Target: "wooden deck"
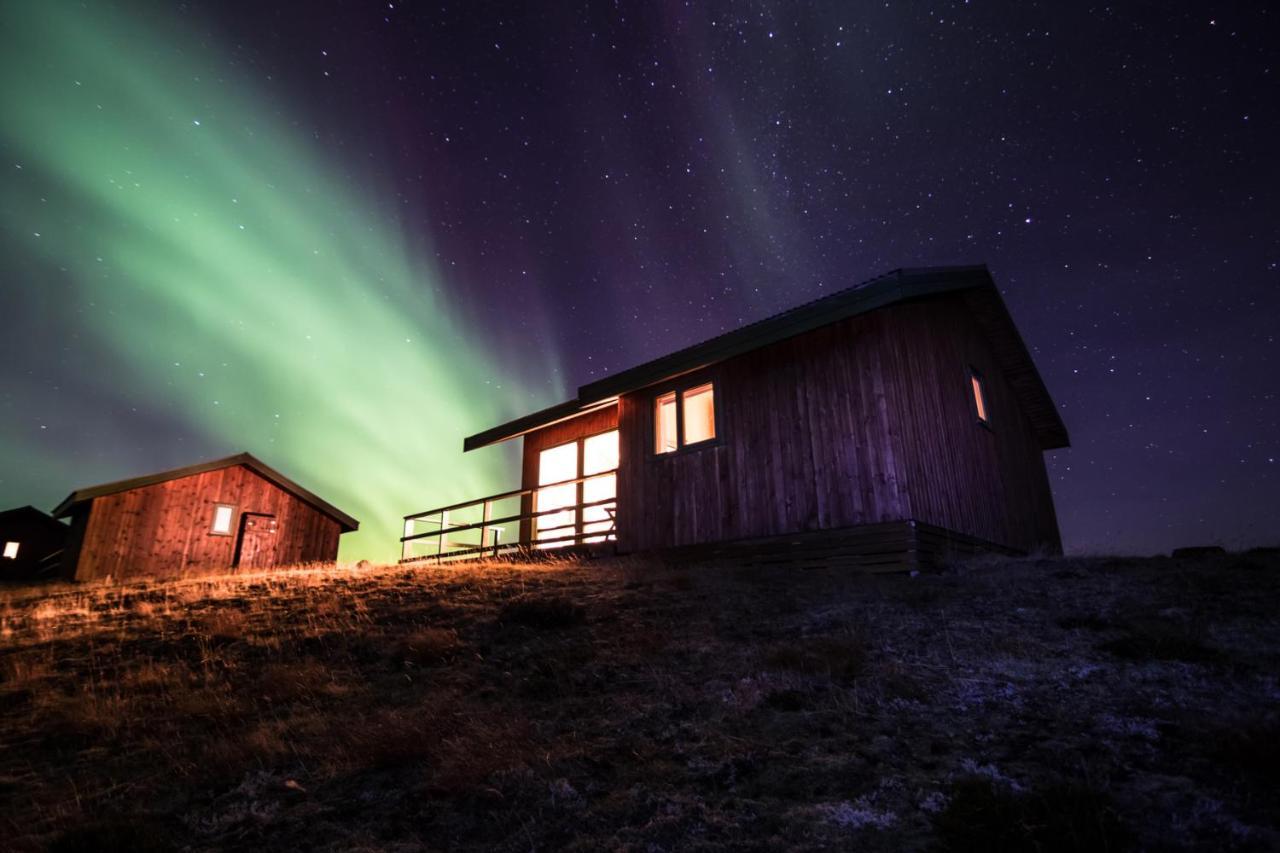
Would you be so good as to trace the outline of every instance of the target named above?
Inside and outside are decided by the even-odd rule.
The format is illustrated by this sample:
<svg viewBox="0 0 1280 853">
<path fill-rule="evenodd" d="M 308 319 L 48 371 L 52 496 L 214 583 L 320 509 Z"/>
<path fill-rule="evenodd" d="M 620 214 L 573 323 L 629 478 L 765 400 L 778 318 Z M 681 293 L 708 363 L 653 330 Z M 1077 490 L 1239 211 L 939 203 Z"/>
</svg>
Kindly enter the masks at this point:
<svg viewBox="0 0 1280 853">
<path fill-rule="evenodd" d="M 926 523 L 908 520 L 794 534 L 641 551 L 667 564 L 708 564 L 746 567 L 839 568 L 868 573 L 891 573 L 940 570 L 950 561 L 986 554 L 1019 556 L 1022 552 Z M 515 543 L 497 550 L 445 553 L 442 560 L 433 554 L 401 560 L 405 563 L 423 561 L 444 562 L 460 559 L 492 559 L 515 563 L 533 563 L 574 556 L 593 558 L 619 554 L 616 542 L 581 543 L 555 549 L 542 549 Z"/>
<path fill-rule="evenodd" d="M 707 562 L 732 564 L 736 566 L 791 566 L 797 568 L 834 567 L 872 573 L 881 573 L 940 570 L 948 561 L 988 553 L 1016 555 L 1021 552 L 918 521 L 908 520 L 870 524 L 837 529 L 662 549 L 652 552 L 668 562 Z"/>
</svg>

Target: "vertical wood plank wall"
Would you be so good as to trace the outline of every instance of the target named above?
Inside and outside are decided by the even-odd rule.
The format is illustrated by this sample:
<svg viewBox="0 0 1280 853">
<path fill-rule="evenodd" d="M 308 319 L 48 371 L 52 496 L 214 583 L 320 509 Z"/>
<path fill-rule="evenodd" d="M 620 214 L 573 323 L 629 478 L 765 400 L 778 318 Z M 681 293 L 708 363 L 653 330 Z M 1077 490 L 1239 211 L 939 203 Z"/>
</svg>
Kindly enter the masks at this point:
<svg viewBox="0 0 1280 853">
<path fill-rule="evenodd" d="M 887 374 L 897 378 L 891 385 L 901 417 L 900 428 L 905 448 L 913 518 L 1021 550 L 1061 551 L 1061 541 L 1042 449 L 1009 384 L 1004 378 L 962 294 L 897 306 L 892 321 L 895 331 L 886 350 Z M 989 430 L 976 422 L 968 371 L 971 365 L 982 374 L 991 426 Z"/>
<path fill-rule="evenodd" d="M 168 576 L 227 568 L 232 565 L 242 512 L 270 513 L 279 520 L 273 565 L 336 560 L 340 531 L 338 522 L 244 466 L 232 466 L 93 499 L 88 513 L 74 515 L 72 539 L 80 538 L 80 548 L 69 557 L 75 561 L 74 578 L 78 580 L 139 575 Z M 218 502 L 236 505 L 231 536 L 210 534 L 214 506 Z"/>
<path fill-rule="evenodd" d="M 1041 450 L 961 296 L 898 304 L 748 353 L 682 378 L 680 385 L 714 379 L 720 436 L 709 446 L 661 456 L 653 454 L 652 398 L 672 388 L 670 383 L 622 396 L 617 407 L 621 438 L 618 486 L 619 546 L 626 551 L 730 540 L 913 518 L 1021 550 L 1061 547 Z M 985 375 L 993 430 L 977 424 L 971 403 L 968 370 L 971 364 Z"/>
<path fill-rule="evenodd" d="M 610 405 L 526 434 L 523 439 L 521 489 L 537 488 L 538 483 L 538 464 L 540 451 L 617 428 L 618 424 L 618 405 Z M 530 543 L 533 534 L 531 521 L 521 522 L 520 539 L 521 543 Z M 533 512 L 533 500 L 530 496 L 522 499 L 522 514 Z"/>
</svg>

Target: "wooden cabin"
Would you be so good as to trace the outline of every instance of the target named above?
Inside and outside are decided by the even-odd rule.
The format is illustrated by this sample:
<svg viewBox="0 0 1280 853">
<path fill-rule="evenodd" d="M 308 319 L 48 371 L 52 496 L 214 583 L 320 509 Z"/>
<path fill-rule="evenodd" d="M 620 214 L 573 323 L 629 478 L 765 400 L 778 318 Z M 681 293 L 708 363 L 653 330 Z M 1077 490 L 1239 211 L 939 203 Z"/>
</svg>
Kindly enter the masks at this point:
<svg viewBox="0 0 1280 853">
<path fill-rule="evenodd" d="M 27 506 L 0 512 L 0 581 L 16 581 L 23 582 L 58 577 L 62 556 L 69 530 L 67 525 L 35 507 Z"/>
<path fill-rule="evenodd" d="M 612 543 L 620 553 L 691 548 L 696 554 L 770 555 L 893 570 L 934 565 L 954 555 L 978 552 L 1061 552 L 1061 541 L 1043 454 L 1068 445 L 1068 432 L 985 266 L 899 270 L 580 387 L 574 399 L 465 438 L 465 452 L 523 437 L 521 488 L 477 501 L 480 518 L 464 517 L 465 504 L 406 517 L 403 559 L 434 558 Z"/>
<path fill-rule="evenodd" d="M 64 576 L 78 581 L 139 576 L 172 577 L 232 568 L 260 569 L 311 562 L 330 562 L 336 560 L 340 534 L 358 529 L 357 521 L 246 452 L 231 457 L 75 491 L 54 510 L 55 517 L 70 519 L 71 527 L 63 565 Z"/>
</svg>

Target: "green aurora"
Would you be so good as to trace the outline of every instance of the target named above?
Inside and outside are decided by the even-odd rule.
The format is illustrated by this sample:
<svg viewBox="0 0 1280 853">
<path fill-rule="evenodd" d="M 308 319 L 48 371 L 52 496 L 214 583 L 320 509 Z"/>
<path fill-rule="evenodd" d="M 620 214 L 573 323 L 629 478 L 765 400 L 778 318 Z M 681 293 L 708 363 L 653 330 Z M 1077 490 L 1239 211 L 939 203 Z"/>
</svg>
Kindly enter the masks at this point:
<svg viewBox="0 0 1280 853">
<path fill-rule="evenodd" d="M 407 234 L 368 183 L 328 158 L 287 116 L 288 109 L 226 73 L 227 64 L 213 51 L 174 31 L 59 3 L 6 3 L 0 45 L 3 169 L 0 247 L 21 279 L 2 282 L 9 331 L 0 423 L 0 494 L 7 504 L 54 501 L 75 487 L 247 449 L 362 520 L 360 532 L 343 537 L 342 560 L 394 558 L 402 514 L 514 486 L 510 449 L 462 456 L 462 436 L 553 400 L 511 394 L 521 380 L 488 358 L 434 264 L 425 235 Z M 554 364 L 525 366 L 530 375 L 555 376 Z"/>
</svg>

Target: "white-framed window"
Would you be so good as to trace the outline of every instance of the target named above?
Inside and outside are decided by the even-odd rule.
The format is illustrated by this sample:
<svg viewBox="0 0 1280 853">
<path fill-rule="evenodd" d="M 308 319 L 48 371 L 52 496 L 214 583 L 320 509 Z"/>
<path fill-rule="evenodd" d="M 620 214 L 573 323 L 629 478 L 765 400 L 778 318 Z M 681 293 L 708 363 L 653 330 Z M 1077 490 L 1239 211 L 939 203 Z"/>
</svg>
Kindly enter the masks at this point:
<svg viewBox="0 0 1280 853">
<path fill-rule="evenodd" d="M 717 437 L 717 424 L 715 404 L 715 386 L 712 381 L 660 394 L 654 400 L 654 453 L 659 455 L 674 452 L 680 449 L 709 441 Z"/>
<path fill-rule="evenodd" d="M 3 559 L 17 559 L 20 543 L 16 541 L 5 541 L 3 549 Z"/>
<path fill-rule="evenodd" d="M 214 535 L 231 535 L 233 526 L 236 505 L 219 503 L 215 505 L 211 522 L 210 533 Z"/>
</svg>

